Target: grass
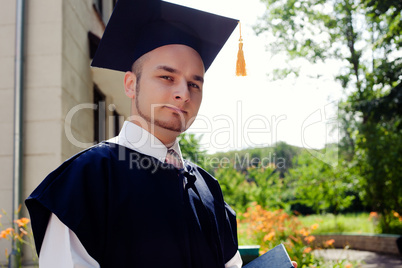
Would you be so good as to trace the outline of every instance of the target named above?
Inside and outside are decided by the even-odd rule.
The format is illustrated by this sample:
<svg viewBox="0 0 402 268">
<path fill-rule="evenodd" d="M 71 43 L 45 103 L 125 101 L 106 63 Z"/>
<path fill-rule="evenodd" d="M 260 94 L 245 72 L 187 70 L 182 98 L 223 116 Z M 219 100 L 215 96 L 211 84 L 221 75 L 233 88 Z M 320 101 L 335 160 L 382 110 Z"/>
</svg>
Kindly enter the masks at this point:
<svg viewBox="0 0 402 268">
<path fill-rule="evenodd" d="M 369 218 L 369 213 L 351 213 L 349 214 L 344 214 L 336 216 L 332 214 L 311 215 L 307 216 L 299 216 L 298 218 L 304 226 L 311 226 L 314 224 L 318 224 L 318 228 L 312 232 L 315 234 L 338 233 L 370 234 L 380 234 L 379 230 L 376 226 L 376 222 Z M 248 236 L 247 235 L 247 225 L 242 224 L 238 226 L 239 242 L 240 245 L 248 245 L 257 244 L 256 240 Z"/>
<path fill-rule="evenodd" d="M 319 226 L 312 234 L 337 233 L 347 233 L 370 234 L 378 234 L 379 232 L 375 219 L 369 219 L 369 213 L 357 213 L 355 214 L 344 214 L 336 216 L 332 214 L 313 215 L 305 216 L 300 216 L 299 219 L 304 225 L 309 226 L 314 224 L 318 224 Z"/>
<path fill-rule="evenodd" d="M 258 245 L 257 239 L 248 235 L 247 236 L 247 231 L 249 224 L 245 224 L 243 223 L 238 226 L 238 241 L 239 245 Z"/>
<path fill-rule="evenodd" d="M 313 232 L 312 235 L 316 235 L 328 233 L 359 234 L 378 234 L 379 232 L 377 226 L 376 218 L 367 213 L 357 213 L 353 214 L 344 214 L 336 216 L 332 214 L 313 215 L 305 216 L 297 216 L 300 223 L 297 228 L 306 229 Z M 314 258 L 299 258 L 299 264 L 305 263 L 300 267 L 307 267 L 307 263 L 309 263 L 308 267 L 319 267 L 323 268 L 330 267 L 361 267 L 361 262 L 341 258 L 337 260 L 327 260 L 316 255 Z M 238 227 L 238 233 L 239 245 L 258 245 L 260 241 L 255 237 L 251 237 L 246 234 L 252 223 L 241 221 Z M 291 257 L 293 259 L 298 256 L 296 250 Z M 281 225 L 276 221 L 273 225 L 277 227 Z M 303 249 L 302 257 L 310 252 L 305 253 Z M 307 245 L 304 247 L 308 247 L 311 251 L 311 248 Z M 268 231 L 260 230 L 263 232 L 270 232 Z"/>
</svg>

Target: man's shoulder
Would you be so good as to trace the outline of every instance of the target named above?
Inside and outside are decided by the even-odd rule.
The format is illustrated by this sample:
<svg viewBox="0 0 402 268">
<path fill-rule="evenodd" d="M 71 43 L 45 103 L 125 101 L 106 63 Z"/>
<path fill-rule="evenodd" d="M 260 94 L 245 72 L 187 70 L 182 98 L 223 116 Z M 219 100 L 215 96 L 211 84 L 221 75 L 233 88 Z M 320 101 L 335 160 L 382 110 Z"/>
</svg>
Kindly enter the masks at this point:
<svg viewBox="0 0 402 268">
<path fill-rule="evenodd" d="M 110 157 L 111 151 L 117 146 L 119 146 L 117 144 L 113 144 L 106 142 L 101 142 L 77 153 L 69 158 L 64 162 L 71 162 L 77 160 L 77 159 L 82 160 L 86 159 L 86 158 L 90 159 L 105 158 Z"/>
<path fill-rule="evenodd" d="M 99 167 L 106 166 L 103 164 L 110 162 L 113 158 L 113 152 L 115 149 L 116 144 L 111 144 L 102 142 L 91 147 L 81 151 L 72 156 L 66 160 L 46 177 L 56 177 L 68 172 L 80 172 L 81 169 L 88 169 L 95 166 Z M 90 170 L 95 171 L 95 168 L 91 168 Z"/>
<path fill-rule="evenodd" d="M 111 161 L 124 160 L 129 152 L 133 152 L 138 154 L 138 152 L 129 149 L 121 145 L 115 143 L 109 142 L 102 142 L 95 145 L 77 153 L 66 160 L 64 162 L 59 168 L 64 168 L 71 165 L 89 164 L 93 164 L 101 162 L 106 163 L 104 162 Z"/>
</svg>

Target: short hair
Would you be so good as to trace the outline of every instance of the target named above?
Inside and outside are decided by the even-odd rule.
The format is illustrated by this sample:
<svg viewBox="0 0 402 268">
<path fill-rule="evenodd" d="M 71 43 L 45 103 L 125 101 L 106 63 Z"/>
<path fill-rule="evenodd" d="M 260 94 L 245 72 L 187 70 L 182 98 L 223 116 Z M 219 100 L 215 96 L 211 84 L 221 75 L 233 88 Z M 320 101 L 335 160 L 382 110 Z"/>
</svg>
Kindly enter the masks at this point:
<svg viewBox="0 0 402 268">
<path fill-rule="evenodd" d="M 146 54 L 144 54 L 133 63 L 132 67 L 132 71 L 136 76 L 137 80 L 137 84 L 139 84 L 142 72 L 143 64 L 148 57 L 148 55 Z"/>
</svg>

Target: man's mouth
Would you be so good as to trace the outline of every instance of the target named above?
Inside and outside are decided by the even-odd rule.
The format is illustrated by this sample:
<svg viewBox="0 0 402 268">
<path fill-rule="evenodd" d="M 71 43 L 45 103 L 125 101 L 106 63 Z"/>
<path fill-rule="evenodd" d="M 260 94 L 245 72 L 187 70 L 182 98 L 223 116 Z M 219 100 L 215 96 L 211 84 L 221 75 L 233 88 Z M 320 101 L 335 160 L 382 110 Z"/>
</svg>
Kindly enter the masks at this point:
<svg viewBox="0 0 402 268">
<path fill-rule="evenodd" d="M 168 105 L 163 106 L 173 111 L 174 112 L 178 113 L 179 114 L 187 114 L 187 111 L 181 109 L 177 107 Z"/>
</svg>

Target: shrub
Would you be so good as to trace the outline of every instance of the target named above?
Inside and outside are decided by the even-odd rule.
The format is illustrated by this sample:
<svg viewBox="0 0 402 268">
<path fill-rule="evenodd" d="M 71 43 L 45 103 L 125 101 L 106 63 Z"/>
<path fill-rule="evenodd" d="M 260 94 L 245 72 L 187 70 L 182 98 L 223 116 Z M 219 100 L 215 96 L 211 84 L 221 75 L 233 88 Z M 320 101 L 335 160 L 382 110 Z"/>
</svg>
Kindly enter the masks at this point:
<svg viewBox="0 0 402 268">
<path fill-rule="evenodd" d="M 16 253 L 19 260 L 18 263 L 18 267 L 21 267 L 21 261 L 20 261 L 22 254 L 22 248 L 25 244 L 30 248 L 32 252 L 33 260 L 35 267 L 37 267 L 38 258 L 36 253 L 32 230 L 30 226 L 30 219 L 23 217 L 14 221 L 15 225 L 18 229 L 10 227 L 6 228 L 2 223 L 2 219 L 7 217 L 6 211 L 2 209 L 2 214 L 0 214 L 0 242 L 3 240 L 7 240 L 9 241 L 14 240 L 16 247 Z M 5 254 L 7 260 L 11 252 L 6 247 Z M 16 214 L 18 214 L 21 208 L 21 205 L 17 210 Z"/>
<path fill-rule="evenodd" d="M 240 236 L 245 235 L 255 243 L 260 244 L 260 253 L 262 254 L 281 243 L 285 245 L 291 259 L 297 262 L 299 268 L 315 262 L 315 258 L 312 254 L 313 247 L 312 245 L 315 237 L 311 235 L 311 231 L 319 226 L 315 224 L 309 227 L 303 226 L 296 216 L 291 215 L 287 213 L 282 209 L 272 211 L 264 210 L 261 206 L 254 203 L 252 207 L 249 207 L 245 213 L 239 215 L 239 230 Z"/>
</svg>

